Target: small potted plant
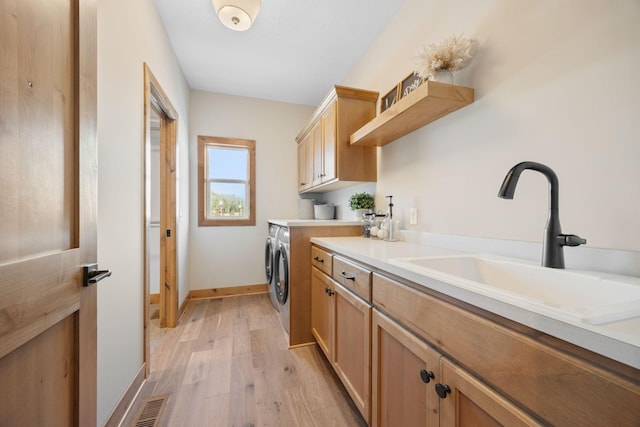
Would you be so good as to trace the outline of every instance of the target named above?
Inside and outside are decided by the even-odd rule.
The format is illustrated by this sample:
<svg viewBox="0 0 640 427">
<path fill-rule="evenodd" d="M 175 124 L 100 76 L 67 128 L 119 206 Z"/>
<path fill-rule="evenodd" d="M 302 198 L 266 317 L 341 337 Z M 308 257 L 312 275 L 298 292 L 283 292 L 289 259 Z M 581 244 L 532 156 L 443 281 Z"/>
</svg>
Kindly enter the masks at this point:
<svg viewBox="0 0 640 427">
<path fill-rule="evenodd" d="M 375 207 L 374 196 L 365 192 L 360 193 L 356 193 L 351 196 L 349 200 L 349 205 L 351 210 L 355 212 L 356 219 L 360 220 L 363 218 L 363 214 L 372 212 Z"/>
</svg>

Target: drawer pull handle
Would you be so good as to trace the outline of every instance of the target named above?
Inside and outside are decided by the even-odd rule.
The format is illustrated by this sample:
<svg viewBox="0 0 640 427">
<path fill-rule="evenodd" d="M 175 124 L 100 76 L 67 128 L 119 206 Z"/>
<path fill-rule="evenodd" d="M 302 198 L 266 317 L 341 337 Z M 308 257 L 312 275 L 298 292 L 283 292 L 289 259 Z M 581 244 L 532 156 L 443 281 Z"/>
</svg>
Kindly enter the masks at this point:
<svg viewBox="0 0 640 427">
<path fill-rule="evenodd" d="M 420 372 L 420 376 L 422 380 L 424 383 L 428 383 L 433 379 L 435 378 L 433 371 L 428 371 L 424 369 L 423 368 Z"/>
<path fill-rule="evenodd" d="M 437 394 L 441 399 L 445 399 L 447 396 L 451 391 L 451 387 L 445 384 L 436 383 L 435 388 Z"/>
<path fill-rule="evenodd" d="M 344 271 L 343 270 L 340 274 L 341 276 L 347 280 L 350 280 L 355 281 L 356 277 L 355 275 L 351 276 L 347 276 L 347 273 Z"/>
<path fill-rule="evenodd" d="M 324 260 L 320 258 L 317 256 L 313 258 L 315 259 L 314 260 L 317 262 L 324 263 Z"/>
</svg>

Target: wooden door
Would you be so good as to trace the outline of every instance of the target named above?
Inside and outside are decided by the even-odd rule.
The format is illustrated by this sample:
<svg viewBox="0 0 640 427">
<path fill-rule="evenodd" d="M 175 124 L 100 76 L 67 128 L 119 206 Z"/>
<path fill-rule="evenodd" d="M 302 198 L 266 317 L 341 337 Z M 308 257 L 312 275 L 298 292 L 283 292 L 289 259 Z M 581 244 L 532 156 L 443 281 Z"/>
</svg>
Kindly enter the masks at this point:
<svg viewBox="0 0 640 427">
<path fill-rule="evenodd" d="M 442 427 L 463 427 L 536 426 L 541 425 L 517 407 L 464 370 L 447 359 L 441 358 L 441 375 L 435 387 L 441 398 L 440 406 Z"/>
<path fill-rule="evenodd" d="M 322 156 L 323 162 L 322 183 L 327 182 L 336 178 L 336 123 L 336 102 L 333 102 L 323 114 L 321 119 L 322 127 Z"/>
<path fill-rule="evenodd" d="M 311 134 L 308 134 L 298 145 L 298 190 L 303 191 L 310 187 L 312 183 L 312 174 L 313 168 L 312 159 Z"/>
<path fill-rule="evenodd" d="M 370 420 L 371 388 L 371 349 L 370 345 L 371 323 L 371 305 L 356 296 L 341 285 L 336 283 L 334 297 L 335 316 L 333 320 L 335 326 L 333 332 L 334 339 L 333 364 L 336 371 L 363 417 L 369 424 Z"/>
<path fill-rule="evenodd" d="M 438 427 L 439 423 L 439 403 L 433 387 L 437 380 L 440 354 L 374 308 L 372 318 L 372 426 Z"/>
<path fill-rule="evenodd" d="M 0 426 L 92 426 L 96 424 L 96 286 L 83 287 L 83 265 L 96 262 L 97 157 L 96 144 L 96 0 L 0 0 L 0 208 Z"/>
<path fill-rule="evenodd" d="M 330 362 L 333 357 L 332 350 L 333 346 L 332 341 L 332 330 L 333 326 L 332 315 L 334 311 L 332 294 L 333 295 L 335 283 L 326 275 L 316 268 L 312 266 L 311 291 L 311 331 L 321 349 Z"/>
<path fill-rule="evenodd" d="M 312 169 L 313 173 L 312 178 L 312 186 L 320 185 L 323 181 L 324 172 L 323 157 L 323 152 L 322 129 L 319 120 L 313 127 L 310 133 L 311 137 L 312 161 Z"/>
</svg>

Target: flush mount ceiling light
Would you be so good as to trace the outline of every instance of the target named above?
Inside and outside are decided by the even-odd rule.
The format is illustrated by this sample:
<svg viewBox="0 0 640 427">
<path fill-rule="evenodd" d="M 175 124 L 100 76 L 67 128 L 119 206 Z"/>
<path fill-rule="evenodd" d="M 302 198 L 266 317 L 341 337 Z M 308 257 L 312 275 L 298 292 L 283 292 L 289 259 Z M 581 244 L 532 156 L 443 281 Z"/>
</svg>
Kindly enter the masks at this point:
<svg viewBox="0 0 640 427">
<path fill-rule="evenodd" d="M 221 22 L 227 27 L 236 31 L 244 31 L 250 28 L 259 12 L 261 4 L 261 0 L 212 0 L 214 8 Z"/>
</svg>

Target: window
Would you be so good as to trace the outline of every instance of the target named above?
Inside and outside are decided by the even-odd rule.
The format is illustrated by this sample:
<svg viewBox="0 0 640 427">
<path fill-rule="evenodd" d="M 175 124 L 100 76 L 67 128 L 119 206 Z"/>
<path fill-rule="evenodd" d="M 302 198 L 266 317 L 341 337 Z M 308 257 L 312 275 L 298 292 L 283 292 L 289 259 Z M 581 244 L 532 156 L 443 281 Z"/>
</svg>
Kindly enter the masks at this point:
<svg viewBox="0 0 640 427">
<path fill-rule="evenodd" d="M 255 140 L 202 136 L 198 136 L 198 225 L 203 226 L 238 226 L 255 225 Z"/>
</svg>

